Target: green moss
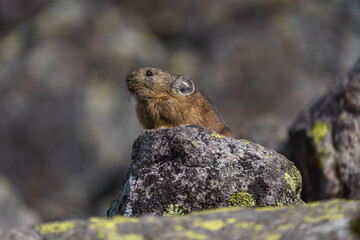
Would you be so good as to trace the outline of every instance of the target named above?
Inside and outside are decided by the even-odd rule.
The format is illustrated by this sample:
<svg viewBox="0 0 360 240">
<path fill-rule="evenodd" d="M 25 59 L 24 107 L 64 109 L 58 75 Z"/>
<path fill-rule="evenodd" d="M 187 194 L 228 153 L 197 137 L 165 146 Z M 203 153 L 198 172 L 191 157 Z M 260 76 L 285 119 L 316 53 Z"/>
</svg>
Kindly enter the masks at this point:
<svg viewBox="0 0 360 240">
<path fill-rule="evenodd" d="M 213 137 L 215 137 L 219 139 L 222 139 L 224 136 L 220 134 L 214 132 L 210 135 Z"/>
<path fill-rule="evenodd" d="M 187 211 L 186 207 L 180 207 L 179 204 L 170 204 L 163 214 L 163 216 L 171 216 L 184 215 Z"/>
<path fill-rule="evenodd" d="M 130 164 L 130 166 L 133 165 L 134 161 L 134 159 L 131 159 Z"/>
<path fill-rule="evenodd" d="M 217 231 L 221 229 L 225 226 L 225 224 L 222 220 L 218 220 L 214 219 L 215 220 L 199 221 L 195 222 L 194 225 L 196 227 L 198 226 L 206 230 L 210 230 Z"/>
<path fill-rule="evenodd" d="M 255 206 L 255 202 L 252 194 L 249 193 L 245 191 L 241 191 L 231 195 L 229 201 L 230 202 L 232 206 L 239 207 L 253 207 Z"/>
<path fill-rule="evenodd" d="M 34 229 L 35 228 L 41 235 L 46 235 L 60 233 L 65 232 L 70 229 L 74 228 L 74 224 L 72 222 L 68 221 L 64 221 L 60 222 L 55 222 L 45 223 L 41 225 L 35 225 Z"/>
<path fill-rule="evenodd" d="M 317 145 L 321 139 L 322 140 L 329 132 L 329 128 L 326 122 L 316 121 L 315 124 L 312 129 L 311 134 L 312 132 L 313 141 L 314 145 Z"/>
</svg>

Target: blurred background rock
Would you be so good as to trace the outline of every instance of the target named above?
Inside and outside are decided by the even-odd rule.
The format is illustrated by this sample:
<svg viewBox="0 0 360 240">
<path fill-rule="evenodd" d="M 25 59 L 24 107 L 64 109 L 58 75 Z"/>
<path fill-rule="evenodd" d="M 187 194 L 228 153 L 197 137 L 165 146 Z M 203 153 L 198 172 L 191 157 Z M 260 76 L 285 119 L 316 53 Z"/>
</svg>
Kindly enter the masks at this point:
<svg viewBox="0 0 360 240">
<path fill-rule="evenodd" d="M 42 1 L 0 0 L 0 173 L 16 190 L 19 201 L 32 211 L 31 222 L 73 215 L 105 215 L 111 196 L 124 179 L 129 164 L 132 143 L 141 131 L 134 112 L 134 104 L 124 86 L 124 76 L 132 69 L 146 65 L 164 68 L 176 73 L 190 76 L 199 88 L 203 89 L 214 102 L 238 138 L 245 138 L 278 151 L 286 139 L 287 128 L 296 117 L 311 101 L 325 92 L 335 77 L 344 72 L 351 66 L 360 53 L 360 2 L 354 1 L 327 0 L 322 1 L 246 0 L 205 1 L 145 0 L 130 1 L 70 0 Z M 15 221 L 10 227 L 23 223 Z"/>
</svg>

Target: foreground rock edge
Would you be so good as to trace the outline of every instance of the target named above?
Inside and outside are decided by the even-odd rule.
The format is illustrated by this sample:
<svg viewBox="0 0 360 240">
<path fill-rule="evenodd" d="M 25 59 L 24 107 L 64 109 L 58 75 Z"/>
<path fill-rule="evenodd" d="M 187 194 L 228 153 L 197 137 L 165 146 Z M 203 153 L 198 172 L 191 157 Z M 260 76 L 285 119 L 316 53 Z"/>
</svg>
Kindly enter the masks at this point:
<svg viewBox="0 0 360 240">
<path fill-rule="evenodd" d="M 182 216 L 168 217 L 146 216 L 137 218 L 117 216 L 110 218 L 93 217 L 86 219 L 73 219 L 49 222 L 21 229 L 8 230 L 0 234 L 0 240 L 17 239 L 142 239 L 249 239 L 289 239 L 293 237 L 300 239 L 322 239 L 330 236 L 334 239 L 358 239 L 353 230 L 360 228 L 352 223 L 359 224 L 360 201 L 335 199 L 321 202 L 313 202 L 305 206 L 271 207 L 264 207 L 252 209 L 236 207 L 202 211 Z"/>
</svg>

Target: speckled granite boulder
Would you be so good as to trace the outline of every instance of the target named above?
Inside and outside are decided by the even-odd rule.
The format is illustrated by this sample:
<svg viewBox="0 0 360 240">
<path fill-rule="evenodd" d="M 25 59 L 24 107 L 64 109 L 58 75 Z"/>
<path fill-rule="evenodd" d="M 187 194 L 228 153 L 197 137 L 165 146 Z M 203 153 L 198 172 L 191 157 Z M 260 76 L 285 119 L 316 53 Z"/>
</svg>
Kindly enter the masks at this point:
<svg viewBox="0 0 360 240">
<path fill-rule="evenodd" d="M 290 145 L 291 153 L 290 158 L 299 167 L 304 179 L 304 189 L 303 196 L 305 201 L 324 199 L 337 197 L 346 198 L 353 198 L 360 199 L 360 92 L 360 58 L 346 75 L 335 82 L 328 93 L 319 99 L 302 114 L 295 122 L 290 129 Z"/>
<path fill-rule="evenodd" d="M 283 156 L 274 151 L 244 140 L 238 140 L 222 136 L 196 125 L 184 126 L 174 128 L 153 130 L 145 130 L 138 138 L 133 145 L 132 164 L 128 172 L 127 180 L 108 212 L 108 216 L 113 216 L 118 214 L 128 216 L 138 216 L 147 214 L 164 215 L 181 214 L 198 210 L 234 206 L 254 207 L 259 206 L 280 206 L 300 203 L 301 181 L 301 175 L 294 165 Z"/>
</svg>

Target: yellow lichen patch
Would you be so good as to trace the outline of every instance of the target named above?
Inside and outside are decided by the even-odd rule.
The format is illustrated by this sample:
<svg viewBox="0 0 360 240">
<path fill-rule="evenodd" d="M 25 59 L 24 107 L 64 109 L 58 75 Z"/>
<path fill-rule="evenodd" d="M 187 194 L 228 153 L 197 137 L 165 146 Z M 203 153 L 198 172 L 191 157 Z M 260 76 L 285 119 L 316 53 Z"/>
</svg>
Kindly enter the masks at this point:
<svg viewBox="0 0 360 240">
<path fill-rule="evenodd" d="M 118 224 L 131 223 L 137 223 L 139 220 L 135 218 L 130 218 L 124 217 L 116 216 L 112 218 L 98 218 L 94 217 L 89 219 L 90 222 L 89 227 L 91 229 L 96 229 L 98 232 L 98 238 L 100 239 L 113 240 L 117 240 L 124 239 L 124 237 L 120 238 L 117 233 L 116 225 Z M 130 233 L 130 237 L 132 236 Z"/>
<path fill-rule="evenodd" d="M 170 204 L 166 210 L 163 214 L 163 216 L 173 216 L 184 215 L 187 209 L 184 207 L 179 206 L 179 204 Z"/>
<path fill-rule="evenodd" d="M 133 233 L 129 234 L 125 234 L 120 238 L 118 239 L 127 240 L 144 240 L 144 237 L 141 235 Z"/>
<path fill-rule="evenodd" d="M 191 142 L 195 147 L 199 145 L 196 141 L 193 141 Z"/>
<path fill-rule="evenodd" d="M 255 206 L 255 202 L 253 198 L 253 195 L 244 191 L 242 191 L 231 195 L 229 201 L 230 202 L 232 206 L 241 207 L 253 207 Z"/>
<path fill-rule="evenodd" d="M 318 208 L 324 209 L 322 213 L 310 213 L 306 218 L 305 216 L 304 222 L 310 223 L 315 222 L 319 222 L 336 220 L 344 218 L 344 215 L 339 206 L 339 199 L 335 199 L 321 204 Z M 316 202 L 314 203 L 313 203 L 308 204 L 312 207 L 317 204 Z"/>
<path fill-rule="evenodd" d="M 307 206 L 310 207 L 316 207 L 320 205 L 322 203 L 319 201 L 315 201 L 313 202 L 307 203 Z"/>
<path fill-rule="evenodd" d="M 286 231 L 295 227 L 294 224 L 282 224 L 284 225 L 279 225 L 278 228 L 278 230 L 282 231 Z"/>
<path fill-rule="evenodd" d="M 294 191 L 296 190 L 296 186 L 295 183 L 288 173 L 285 172 L 284 175 L 284 177 L 287 183 L 293 192 Z"/>
<path fill-rule="evenodd" d="M 291 168 L 290 175 L 297 187 L 298 186 L 302 184 L 302 177 L 300 171 L 294 166 Z"/>
<path fill-rule="evenodd" d="M 236 222 L 238 220 L 235 218 L 228 218 L 226 221 L 227 224 L 232 224 Z"/>
<path fill-rule="evenodd" d="M 308 223 L 317 222 L 322 222 L 327 221 L 336 220 L 344 218 L 344 214 L 340 213 L 331 213 L 332 211 L 328 212 L 330 213 L 326 213 L 322 215 L 313 216 L 309 216 L 305 217 L 304 222 Z"/>
<path fill-rule="evenodd" d="M 292 166 L 292 167 L 289 171 L 289 169 L 284 173 L 284 177 L 287 183 L 288 187 L 286 191 L 287 194 L 284 194 L 283 197 L 276 200 L 278 205 L 279 206 L 283 206 L 288 204 L 288 196 L 293 196 L 294 193 L 298 195 L 297 197 L 300 199 L 301 188 L 302 182 L 302 177 L 298 169 L 294 166 Z"/>
<path fill-rule="evenodd" d="M 240 228 L 251 230 L 260 231 L 264 228 L 264 225 L 262 224 L 258 224 L 254 222 L 240 222 L 236 224 L 235 227 Z"/>
<path fill-rule="evenodd" d="M 277 240 L 281 239 L 282 235 L 283 234 L 277 233 L 272 233 L 274 234 L 269 234 L 266 239 L 267 240 Z"/>
<path fill-rule="evenodd" d="M 185 228 L 181 225 L 175 225 L 174 228 L 175 231 L 183 231 L 184 229 Z"/>
<path fill-rule="evenodd" d="M 339 120 L 344 120 L 346 117 L 346 112 L 342 112 L 338 117 Z"/>
<path fill-rule="evenodd" d="M 316 146 L 315 148 L 317 159 L 318 157 L 320 167 L 323 169 L 325 164 L 325 160 L 328 156 L 330 152 L 330 150 L 328 148 L 320 146 Z"/>
<path fill-rule="evenodd" d="M 186 230 L 188 231 L 185 231 L 184 235 L 189 239 L 203 240 L 207 239 L 207 236 L 203 234 L 200 234 L 190 230 Z"/>
<path fill-rule="evenodd" d="M 89 225 L 94 227 L 101 226 L 105 226 L 108 224 L 116 224 L 131 223 L 135 223 L 139 222 L 139 219 L 137 218 L 129 217 L 115 216 L 111 218 L 107 218 L 93 217 L 89 219 L 89 220 L 91 224 Z"/>
<path fill-rule="evenodd" d="M 209 220 L 205 221 L 201 221 L 197 222 L 197 220 L 194 225 L 197 226 L 198 226 L 207 230 L 211 230 L 216 231 L 222 229 L 225 225 L 225 223 L 221 220 Z"/>
<path fill-rule="evenodd" d="M 241 142 L 242 140 L 245 144 L 249 144 L 249 141 L 248 141 L 244 139 L 240 139 Z"/>
<path fill-rule="evenodd" d="M 316 121 L 314 126 L 313 127 L 311 132 L 313 139 L 314 144 L 317 145 L 321 139 L 322 140 L 329 132 L 329 128 L 326 122 Z"/>
<path fill-rule="evenodd" d="M 280 209 L 281 209 L 281 208 L 274 206 L 268 206 L 264 207 L 259 207 L 254 210 L 262 212 L 265 211 L 263 212 L 268 211 L 276 211 Z"/>
<path fill-rule="evenodd" d="M 74 228 L 74 224 L 72 222 L 68 221 L 63 221 L 61 222 L 57 222 L 45 223 L 41 225 L 36 225 L 34 228 L 42 235 L 46 235 L 60 233 L 65 232 L 70 229 Z"/>
<path fill-rule="evenodd" d="M 220 134 L 214 132 L 210 135 L 213 137 L 215 137 L 219 139 L 222 139 L 224 136 Z"/>
</svg>

